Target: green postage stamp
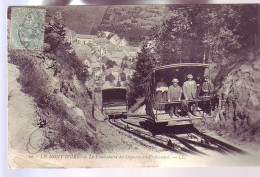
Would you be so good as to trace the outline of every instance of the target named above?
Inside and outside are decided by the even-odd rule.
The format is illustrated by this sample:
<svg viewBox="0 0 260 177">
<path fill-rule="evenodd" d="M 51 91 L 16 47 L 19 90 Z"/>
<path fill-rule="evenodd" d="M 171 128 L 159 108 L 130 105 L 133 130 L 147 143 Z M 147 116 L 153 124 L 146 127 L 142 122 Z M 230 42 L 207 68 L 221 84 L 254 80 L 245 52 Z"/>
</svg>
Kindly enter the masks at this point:
<svg viewBox="0 0 260 177">
<path fill-rule="evenodd" d="M 39 50 L 43 50 L 44 31 L 45 17 L 45 9 L 35 8 L 13 7 L 12 10 L 11 19 L 10 40 L 10 48 L 17 49 Z"/>
</svg>

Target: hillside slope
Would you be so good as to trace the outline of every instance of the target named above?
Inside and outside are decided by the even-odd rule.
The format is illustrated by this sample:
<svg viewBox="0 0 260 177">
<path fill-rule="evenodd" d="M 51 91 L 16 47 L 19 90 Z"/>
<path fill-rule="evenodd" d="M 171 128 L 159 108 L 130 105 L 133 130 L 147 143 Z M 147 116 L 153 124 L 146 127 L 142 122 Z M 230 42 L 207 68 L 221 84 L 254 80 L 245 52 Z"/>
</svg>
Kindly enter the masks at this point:
<svg viewBox="0 0 260 177">
<path fill-rule="evenodd" d="M 250 60 L 246 59 L 244 63 L 239 65 L 238 67 L 234 67 L 224 78 L 218 91 L 219 98 L 223 101 L 222 102 L 217 109 L 217 113 L 214 120 L 209 124 L 211 130 L 216 130 L 219 134 L 238 138 L 242 141 L 260 142 L 260 116 L 259 118 L 260 110 L 260 59 L 259 54 Z"/>
<path fill-rule="evenodd" d="M 134 5 L 132 6 L 109 6 L 100 25 L 96 30 L 106 31 L 110 31 L 116 33 L 121 38 L 125 37 L 127 41 L 128 41 L 132 44 L 137 45 L 146 38 L 145 36 L 149 35 L 151 29 L 156 25 L 158 25 L 167 18 L 169 18 L 169 13 L 168 9 L 166 5 L 151 5 L 147 6 L 141 5 Z M 92 33 L 95 33 L 94 28 Z"/>
<path fill-rule="evenodd" d="M 44 132 L 43 140 L 40 148 L 44 149 L 60 147 L 66 149 L 76 148 L 85 149 L 89 149 L 94 144 L 96 144 L 96 128 L 91 121 L 92 117 L 91 112 L 92 102 L 89 97 L 87 90 L 84 84 L 80 83 L 75 75 L 72 75 L 70 80 L 66 77 L 69 71 L 62 68 L 61 64 L 54 60 L 49 56 L 31 53 L 30 52 L 12 51 L 10 54 L 10 63 L 17 65 L 17 66 L 20 71 L 18 82 L 21 86 L 22 92 L 32 97 L 34 102 L 37 116 L 33 116 L 34 126 L 41 128 Z M 8 87 L 12 87 L 11 83 Z"/>
</svg>

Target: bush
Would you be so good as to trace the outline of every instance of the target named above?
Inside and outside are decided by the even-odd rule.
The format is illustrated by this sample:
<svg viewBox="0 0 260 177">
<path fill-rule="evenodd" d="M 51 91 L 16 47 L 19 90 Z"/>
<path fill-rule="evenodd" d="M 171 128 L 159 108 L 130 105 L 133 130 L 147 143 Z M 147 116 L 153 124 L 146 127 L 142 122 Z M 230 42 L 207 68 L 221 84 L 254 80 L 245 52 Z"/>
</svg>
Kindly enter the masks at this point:
<svg viewBox="0 0 260 177">
<path fill-rule="evenodd" d="M 116 66 L 116 62 L 109 59 L 108 59 L 106 63 L 107 68 L 106 66 L 107 69 L 112 68 L 115 66 Z"/>
</svg>

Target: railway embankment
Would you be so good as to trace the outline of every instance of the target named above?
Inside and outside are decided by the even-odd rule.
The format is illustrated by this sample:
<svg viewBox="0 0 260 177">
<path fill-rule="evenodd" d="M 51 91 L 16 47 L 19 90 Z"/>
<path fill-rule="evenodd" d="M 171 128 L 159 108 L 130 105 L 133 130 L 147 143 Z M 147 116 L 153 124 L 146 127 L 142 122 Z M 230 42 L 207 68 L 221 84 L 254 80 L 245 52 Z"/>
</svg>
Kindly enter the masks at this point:
<svg viewBox="0 0 260 177">
<path fill-rule="evenodd" d="M 206 127 L 201 124 L 197 126 L 207 132 L 214 132 L 218 135 L 232 142 L 239 144 L 243 144 L 249 147 L 251 143 L 260 143 L 260 116 L 259 118 L 260 110 L 260 59 L 259 55 L 255 55 L 257 56 L 252 56 L 239 63 L 239 67 L 235 65 L 237 64 L 229 65 L 230 70 L 224 75 L 222 74 L 227 71 L 223 71 L 221 76 L 223 79 L 221 83 L 218 88 L 217 93 L 221 101 L 215 111 L 212 119 L 207 120 Z M 251 147 L 257 147 L 256 145 Z"/>
</svg>

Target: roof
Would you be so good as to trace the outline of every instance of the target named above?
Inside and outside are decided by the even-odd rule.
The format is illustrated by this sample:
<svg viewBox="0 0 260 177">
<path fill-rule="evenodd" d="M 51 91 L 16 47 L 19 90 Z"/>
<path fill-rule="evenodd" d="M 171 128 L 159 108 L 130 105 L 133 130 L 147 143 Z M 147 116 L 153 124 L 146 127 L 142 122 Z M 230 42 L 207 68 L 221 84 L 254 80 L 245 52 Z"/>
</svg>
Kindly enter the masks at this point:
<svg viewBox="0 0 260 177">
<path fill-rule="evenodd" d="M 113 39 L 116 41 L 120 40 L 120 38 L 115 34 L 114 36 L 110 38 L 110 40 Z"/>
<path fill-rule="evenodd" d="M 136 52 L 137 54 L 139 47 L 134 47 L 128 46 L 124 48 L 126 49 L 125 50 L 128 52 Z"/>
<path fill-rule="evenodd" d="M 122 60 L 125 56 L 125 53 L 124 52 L 120 52 L 114 51 L 116 52 L 112 52 L 111 56 L 112 54 L 112 58 L 122 58 Z"/>
<path fill-rule="evenodd" d="M 91 35 L 77 34 L 76 37 L 82 39 L 93 39 L 97 37 L 93 35 Z"/>
<path fill-rule="evenodd" d="M 101 91 L 106 90 L 119 89 L 127 90 L 126 89 L 128 88 L 124 87 L 104 87 L 100 89 L 103 90 Z"/>
<path fill-rule="evenodd" d="M 99 43 L 104 44 L 105 43 L 109 43 L 109 41 L 105 38 L 95 38 L 95 43 Z"/>
<path fill-rule="evenodd" d="M 120 43 L 124 42 L 127 43 L 126 39 L 124 37 L 120 42 Z"/>
<path fill-rule="evenodd" d="M 71 35 L 75 36 L 76 34 L 76 32 L 66 27 L 64 27 L 64 28 L 66 35 Z"/>
<path fill-rule="evenodd" d="M 165 69 L 171 68 L 184 67 L 204 67 L 208 68 L 209 66 L 209 64 L 197 63 L 180 63 L 176 64 L 173 64 L 161 66 L 153 68 L 153 72 L 154 71 Z"/>
</svg>

